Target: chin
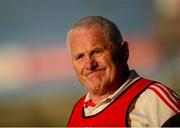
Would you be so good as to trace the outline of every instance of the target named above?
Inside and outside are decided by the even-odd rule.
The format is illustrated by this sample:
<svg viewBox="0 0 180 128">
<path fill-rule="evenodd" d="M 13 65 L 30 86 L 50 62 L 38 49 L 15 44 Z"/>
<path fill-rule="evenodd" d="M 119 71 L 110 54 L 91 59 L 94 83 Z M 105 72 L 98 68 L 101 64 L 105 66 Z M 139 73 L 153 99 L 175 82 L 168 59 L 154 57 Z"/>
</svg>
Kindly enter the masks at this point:
<svg viewBox="0 0 180 128">
<path fill-rule="evenodd" d="M 100 90 L 101 90 L 101 84 L 94 84 L 92 83 L 90 84 L 86 85 L 88 84 L 85 85 L 88 90 L 92 92 L 96 92 Z"/>
</svg>

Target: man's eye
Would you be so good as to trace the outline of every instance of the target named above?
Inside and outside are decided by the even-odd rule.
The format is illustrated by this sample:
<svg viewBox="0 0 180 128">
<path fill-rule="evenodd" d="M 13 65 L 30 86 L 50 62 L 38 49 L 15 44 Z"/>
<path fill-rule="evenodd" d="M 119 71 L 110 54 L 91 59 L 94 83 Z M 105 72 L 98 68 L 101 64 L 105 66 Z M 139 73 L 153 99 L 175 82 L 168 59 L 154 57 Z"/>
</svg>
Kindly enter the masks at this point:
<svg viewBox="0 0 180 128">
<path fill-rule="evenodd" d="M 101 54 L 103 51 L 102 49 L 97 49 L 95 50 L 94 50 L 92 54 L 97 55 Z"/>
<path fill-rule="evenodd" d="M 95 53 L 100 53 L 101 51 L 100 50 L 96 50 L 96 51 L 93 52 Z"/>
<path fill-rule="evenodd" d="M 75 60 L 78 60 L 82 58 L 83 56 L 81 53 L 79 56 L 78 54 L 75 58 Z"/>
</svg>

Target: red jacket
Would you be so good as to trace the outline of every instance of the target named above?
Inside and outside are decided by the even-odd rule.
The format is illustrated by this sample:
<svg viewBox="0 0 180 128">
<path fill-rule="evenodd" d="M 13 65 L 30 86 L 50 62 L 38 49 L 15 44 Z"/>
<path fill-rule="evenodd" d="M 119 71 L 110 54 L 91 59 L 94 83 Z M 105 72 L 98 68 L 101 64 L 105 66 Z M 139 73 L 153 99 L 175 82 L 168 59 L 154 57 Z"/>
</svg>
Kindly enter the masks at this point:
<svg viewBox="0 0 180 128">
<path fill-rule="evenodd" d="M 68 123 L 68 127 L 79 126 L 87 127 L 90 126 L 109 126 L 113 127 L 115 126 L 119 126 L 123 127 L 128 126 L 127 122 L 128 116 L 128 111 L 129 107 L 133 100 L 143 92 L 147 87 L 153 83 L 153 81 L 140 78 L 142 79 L 139 79 L 131 85 L 122 93 L 108 106 L 103 110 L 95 115 L 86 117 L 84 116 L 83 103 L 84 105 L 85 96 L 80 99 L 75 106 L 73 110 L 72 114 Z"/>
</svg>

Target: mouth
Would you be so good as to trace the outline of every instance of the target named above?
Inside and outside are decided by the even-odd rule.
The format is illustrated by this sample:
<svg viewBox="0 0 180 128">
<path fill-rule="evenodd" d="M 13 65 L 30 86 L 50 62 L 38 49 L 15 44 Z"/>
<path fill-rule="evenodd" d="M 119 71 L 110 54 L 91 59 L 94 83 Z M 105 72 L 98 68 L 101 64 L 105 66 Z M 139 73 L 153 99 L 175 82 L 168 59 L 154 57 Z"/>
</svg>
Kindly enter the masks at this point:
<svg viewBox="0 0 180 128">
<path fill-rule="evenodd" d="M 87 73 L 86 76 L 91 77 L 96 77 L 101 76 L 104 69 L 100 69 L 90 72 Z"/>
</svg>

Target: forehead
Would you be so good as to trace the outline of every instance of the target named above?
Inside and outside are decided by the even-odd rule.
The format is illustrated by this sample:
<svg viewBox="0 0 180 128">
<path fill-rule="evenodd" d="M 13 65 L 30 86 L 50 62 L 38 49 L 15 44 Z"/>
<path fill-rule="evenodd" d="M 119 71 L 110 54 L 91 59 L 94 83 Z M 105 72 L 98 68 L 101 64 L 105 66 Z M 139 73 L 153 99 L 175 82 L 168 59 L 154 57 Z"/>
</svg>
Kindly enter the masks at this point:
<svg viewBox="0 0 180 128">
<path fill-rule="evenodd" d="M 100 45 L 103 46 L 105 45 L 105 41 L 104 34 L 102 30 L 98 28 L 92 28 L 88 29 L 80 29 L 73 32 L 69 41 L 71 49 L 72 50 L 83 47 L 87 47 L 98 46 Z"/>
</svg>

